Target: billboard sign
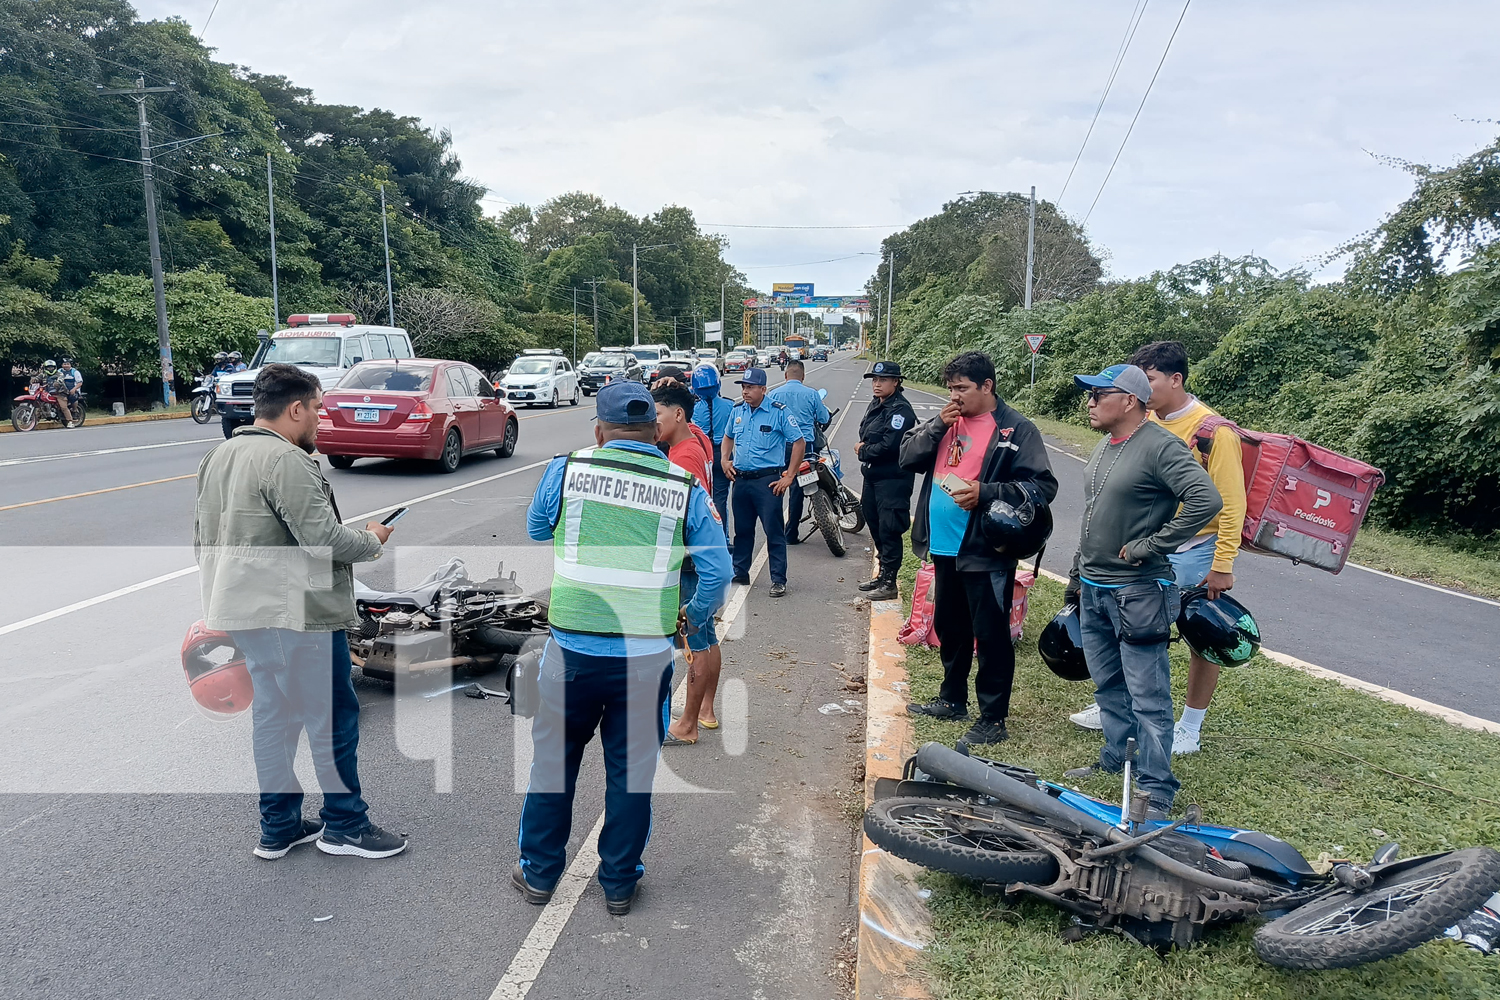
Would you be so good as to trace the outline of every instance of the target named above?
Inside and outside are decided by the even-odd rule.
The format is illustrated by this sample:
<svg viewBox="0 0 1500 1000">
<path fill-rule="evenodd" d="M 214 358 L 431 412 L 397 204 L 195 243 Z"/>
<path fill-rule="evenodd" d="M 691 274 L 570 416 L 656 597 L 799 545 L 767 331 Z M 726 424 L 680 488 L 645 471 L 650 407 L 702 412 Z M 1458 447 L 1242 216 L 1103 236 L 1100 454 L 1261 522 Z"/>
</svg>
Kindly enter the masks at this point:
<svg viewBox="0 0 1500 1000">
<path fill-rule="evenodd" d="M 704 339 L 705 343 L 722 342 L 723 337 L 722 324 L 720 321 L 704 322 Z"/>
</svg>

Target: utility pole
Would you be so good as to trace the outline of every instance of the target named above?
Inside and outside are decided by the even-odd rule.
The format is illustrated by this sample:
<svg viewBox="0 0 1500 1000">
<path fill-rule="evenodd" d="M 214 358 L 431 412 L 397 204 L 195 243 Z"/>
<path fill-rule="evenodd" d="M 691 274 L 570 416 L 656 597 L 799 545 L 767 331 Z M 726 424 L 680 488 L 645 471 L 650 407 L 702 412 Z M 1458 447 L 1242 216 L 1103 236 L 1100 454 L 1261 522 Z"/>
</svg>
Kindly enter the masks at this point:
<svg viewBox="0 0 1500 1000">
<path fill-rule="evenodd" d="M 161 375 L 163 382 L 163 403 L 170 408 L 175 402 L 175 393 L 173 385 L 173 362 L 165 297 L 157 214 L 152 155 L 145 102 L 147 94 L 177 91 L 176 83 L 165 86 L 145 87 L 143 75 L 138 74 L 135 87 L 126 89 L 95 89 L 100 96 L 127 95 L 137 103 L 145 205 L 156 314 Z"/>
<path fill-rule="evenodd" d="M 720 334 L 719 350 L 721 354 L 725 353 L 726 337 L 724 324 L 725 314 L 725 291 L 727 284 L 727 279 L 721 282 Z"/>
<path fill-rule="evenodd" d="M 1030 191 L 1029 216 L 1024 308 L 1029 311 L 1032 307 L 1033 289 L 1034 252 L 1036 211 L 1036 189 L 1033 184 Z"/>
<path fill-rule="evenodd" d="M 279 325 L 279 292 L 277 266 L 275 221 L 274 208 L 274 184 L 272 168 L 272 155 L 267 152 L 267 170 L 268 200 L 270 231 L 271 272 L 273 287 L 273 329 Z"/>
<path fill-rule="evenodd" d="M 585 282 L 591 285 L 593 297 L 593 331 L 596 342 L 596 347 L 601 346 L 599 338 L 598 313 L 597 286 L 600 279 L 590 279 Z"/>
<path fill-rule="evenodd" d="M 637 244 L 633 242 L 632 247 L 632 284 L 633 296 L 632 300 L 633 316 L 633 346 L 639 346 L 639 335 L 638 302 L 639 298 L 638 285 L 638 249 Z"/>
<path fill-rule="evenodd" d="M 572 362 L 575 369 L 577 364 L 577 338 L 578 334 L 577 313 L 577 288 L 573 287 L 573 339 Z"/>
<path fill-rule="evenodd" d="M 388 322 L 391 327 L 395 327 L 394 318 L 393 291 L 389 245 L 384 184 L 383 180 L 380 185 L 380 197 L 382 213 L 382 235 L 385 258 L 386 281 L 388 296 Z"/>
<path fill-rule="evenodd" d="M 886 331 L 885 354 L 888 358 L 890 352 L 891 330 L 891 320 L 893 296 L 894 249 L 893 248 L 888 265 L 888 292 L 886 306 Z"/>
</svg>

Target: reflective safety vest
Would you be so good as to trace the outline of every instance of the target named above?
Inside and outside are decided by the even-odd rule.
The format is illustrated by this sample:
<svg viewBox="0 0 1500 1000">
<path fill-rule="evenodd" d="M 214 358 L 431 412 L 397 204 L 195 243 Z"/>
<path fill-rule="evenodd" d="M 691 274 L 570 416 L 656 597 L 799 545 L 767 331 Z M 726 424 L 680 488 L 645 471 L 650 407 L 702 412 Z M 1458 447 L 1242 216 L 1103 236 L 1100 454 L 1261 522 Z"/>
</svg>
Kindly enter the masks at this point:
<svg viewBox="0 0 1500 1000">
<path fill-rule="evenodd" d="M 564 469 L 561 502 L 554 530 L 554 571 L 549 610 L 549 624 L 567 632 L 609 636 L 672 636 L 677 630 L 680 573 L 685 554 L 685 525 L 693 482 L 691 474 L 659 455 L 617 448 L 590 448 L 569 454 Z"/>
</svg>

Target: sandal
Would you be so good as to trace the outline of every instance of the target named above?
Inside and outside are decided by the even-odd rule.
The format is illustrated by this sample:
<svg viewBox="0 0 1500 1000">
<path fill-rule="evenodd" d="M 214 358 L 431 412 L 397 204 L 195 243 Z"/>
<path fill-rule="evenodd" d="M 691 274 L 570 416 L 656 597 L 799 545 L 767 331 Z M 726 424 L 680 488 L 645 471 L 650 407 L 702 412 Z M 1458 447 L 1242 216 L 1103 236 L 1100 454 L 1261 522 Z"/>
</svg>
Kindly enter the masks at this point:
<svg viewBox="0 0 1500 1000">
<path fill-rule="evenodd" d="M 699 718 L 698 723 L 700 728 L 711 730 L 715 730 L 719 728 L 720 724 L 718 721 L 709 721 Z"/>
<path fill-rule="evenodd" d="M 669 734 L 662 745 L 663 747 L 684 746 L 696 745 L 697 739 L 685 739 Z"/>
</svg>

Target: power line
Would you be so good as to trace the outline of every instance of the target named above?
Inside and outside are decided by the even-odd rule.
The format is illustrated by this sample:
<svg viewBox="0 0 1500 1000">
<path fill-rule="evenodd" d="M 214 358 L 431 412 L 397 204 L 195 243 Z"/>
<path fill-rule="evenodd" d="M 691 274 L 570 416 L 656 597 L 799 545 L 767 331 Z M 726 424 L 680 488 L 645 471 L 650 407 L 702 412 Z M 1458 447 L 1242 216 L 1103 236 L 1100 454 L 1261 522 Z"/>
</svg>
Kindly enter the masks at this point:
<svg viewBox="0 0 1500 1000">
<path fill-rule="evenodd" d="M 741 269 L 748 270 L 794 267 L 809 266 L 846 260 L 853 259 L 859 256 L 879 256 L 873 252 L 858 252 L 850 255 L 818 261 L 782 264 L 748 266 Z"/>
<path fill-rule="evenodd" d="M 211 22 L 219 4 L 219 0 L 215 0 L 203 27 L 200 31 L 198 38 L 201 43 L 209 25 Z"/>
<path fill-rule="evenodd" d="M 698 225 L 705 227 L 778 230 L 846 230 L 879 229 L 892 230 L 905 228 L 904 224 L 884 225 L 880 224 L 844 225 L 774 225 L 752 224 L 734 224 L 703 222 Z"/>
<path fill-rule="evenodd" d="M 1065 194 L 1099 118 L 1100 114 L 1130 45 L 1143 17 L 1149 0 L 1137 0 L 1136 6 L 1127 22 L 1126 29 L 1102 94 L 1075 160 L 1071 167 L 1062 189 L 1055 201 L 1059 204 Z"/>
<path fill-rule="evenodd" d="M 1192 1 L 1185 0 L 1183 8 L 1151 79 L 1128 129 L 1101 185 L 1083 220 L 1083 224 L 1086 224 L 1104 189 L 1108 182 L 1149 96 Z"/>
</svg>

